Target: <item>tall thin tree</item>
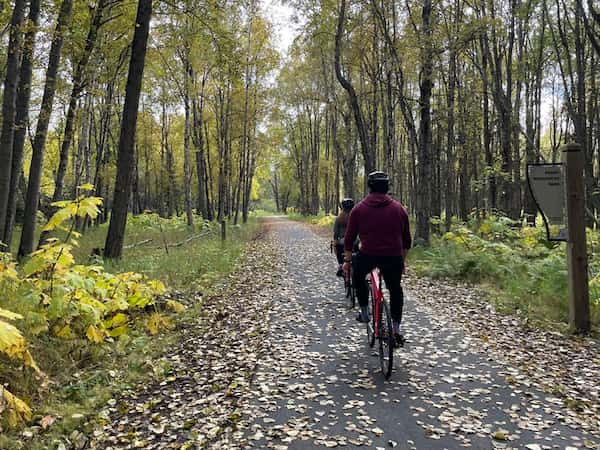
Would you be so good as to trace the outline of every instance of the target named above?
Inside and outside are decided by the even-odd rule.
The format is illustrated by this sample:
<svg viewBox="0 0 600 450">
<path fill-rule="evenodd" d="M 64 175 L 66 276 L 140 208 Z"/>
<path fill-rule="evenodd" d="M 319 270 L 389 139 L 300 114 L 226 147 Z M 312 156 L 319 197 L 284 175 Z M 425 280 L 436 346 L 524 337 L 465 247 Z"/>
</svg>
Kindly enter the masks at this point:
<svg viewBox="0 0 600 450">
<path fill-rule="evenodd" d="M 16 213 L 17 197 L 17 192 L 20 185 L 23 161 L 24 146 L 26 138 L 29 114 L 29 105 L 31 90 L 31 84 L 33 68 L 33 61 L 35 41 L 39 19 L 40 7 L 40 0 L 31 0 L 29 10 L 27 29 L 23 45 L 23 50 L 17 92 L 14 136 L 13 141 L 13 151 L 10 186 L 4 237 L 4 242 L 11 242 L 14 223 Z"/>
<path fill-rule="evenodd" d="M 110 222 L 105 244 L 104 254 L 105 258 L 120 258 L 122 253 L 127 217 L 128 206 L 131 193 L 134 162 L 134 145 L 138 111 L 149 31 L 150 21 L 152 13 L 152 0 L 139 0 L 128 75 L 118 151 L 117 170 L 112 211 Z"/>
<path fill-rule="evenodd" d="M 46 77 L 40 112 L 38 118 L 32 151 L 32 157 L 30 165 L 28 184 L 25 202 L 25 210 L 23 220 L 23 227 L 18 254 L 21 257 L 29 254 L 33 251 L 36 222 L 36 215 L 38 208 L 45 143 L 53 105 L 56 88 L 58 71 L 60 64 L 61 52 L 64 40 L 64 31 L 70 20 L 73 2 L 72 0 L 63 0 L 57 20 L 49 55 Z"/>
<path fill-rule="evenodd" d="M 23 38 L 22 28 L 25 15 L 26 0 L 15 0 L 10 26 L 9 42 L 7 55 L 2 107 L 2 127 L 0 133 L 0 240 L 4 242 L 6 219 L 8 214 L 9 194 L 12 164 L 14 131 L 14 125 L 16 110 L 17 87 L 19 75 L 19 62 Z M 11 245 L 8 241 L 6 245 Z M 1 252 L 5 248 L 0 248 Z"/>
</svg>

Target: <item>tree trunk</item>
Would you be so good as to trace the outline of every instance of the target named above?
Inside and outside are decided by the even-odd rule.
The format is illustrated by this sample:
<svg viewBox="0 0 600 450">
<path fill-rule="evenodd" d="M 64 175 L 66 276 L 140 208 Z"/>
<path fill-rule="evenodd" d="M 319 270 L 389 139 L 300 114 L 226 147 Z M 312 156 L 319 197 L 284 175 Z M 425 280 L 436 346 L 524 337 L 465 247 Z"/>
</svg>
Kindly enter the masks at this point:
<svg viewBox="0 0 600 450">
<path fill-rule="evenodd" d="M 365 181 L 367 175 L 375 169 L 376 162 L 375 159 L 375 150 L 370 148 L 368 134 L 364 122 L 363 116 L 355 89 L 350 81 L 343 76 L 341 66 L 341 41 L 346 10 L 346 0 L 341 0 L 340 8 L 335 39 L 335 68 L 336 76 L 340 84 L 346 91 L 349 97 L 361 146 L 364 161 L 365 173 Z"/>
<path fill-rule="evenodd" d="M 16 211 L 17 197 L 17 193 L 20 184 L 22 171 L 24 147 L 28 123 L 34 48 L 39 19 L 40 5 L 40 0 L 31 0 L 28 21 L 28 26 L 23 45 L 23 54 L 21 64 L 19 79 L 19 85 L 17 89 L 16 110 L 10 188 L 7 209 L 7 216 L 3 241 L 9 243 L 12 241 L 12 235 Z"/>
<path fill-rule="evenodd" d="M 128 204 L 131 193 L 131 180 L 134 161 L 134 146 L 137 117 L 144 67 L 152 8 L 152 0 L 139 0 L 129 68 L 118 152 L 117 171 L 111 218 L 106 240 L 104 254 L 105 258 L 121 258 L 126 225 Z"/>
<path fill-rule="evenodd" d="M 3 95 L 2 112 L 2 128 L 0 132 L 0 241 L 4 241 L 8 214 L 9 197 L 13 152 L 14 131 L 16 108 L 17 87 L 19 76 L 19 62 L 23 38 L 22 30 L 25 14 L 25 0 L 16 0 L 11 19 Z M 10 250 L 10 242 L 5 242 L 6 247 L 0 245 L 0 251 Z"/>
<path fill-rule="evenodd" d="M 75 119 L 78 99 L 85 86 L 85 72 L 92 52 L 95 46 L 99 30 L 102 24 L 103 15 L 104 11 L 108 4 L 108 0 L 99 0 L 94 13 L 87 36 L 84 50 L 81 57 L 76 66 L 66 119 L 65 128 L 55 180 L 55 188 L 52 199 L 53 203 L 62 199 L 64 184 L 64 179 L 68 163 L 70 147 L 73 139 Z"/>
<path fill-rule="evenodd" d="M 481 37 L 480 42 L 482 57 L 481 74 L 482 78 L 483 104 L 483 141 L 487 174 L 488 195 L 487 206 L 488 212 L 493 211 L 497 209 L 497 202 L 496 204 L 497 195 L 496 180 L 494 164 L 494 156 L 492 151 L 491 142 L 490 114 L 489 99 L 488 59 L 488 53 L 484 51 L 484 41 Z"/>
<path fill-rule="evenodd" d="M 419 102 L 420 112 L 419 135 L 419 156 L 417 190 L 416 237 L 428 244 L 430 235 L 430 206 L 431 194 L 430 190 L 432 133 L 431 126 L 431 100 L 433 69 L 432 31 L 430 22 L 432 10 L 432 0 L 424 0 L 422 11 L 422 38 L 420 82 L 420 97 Z"/>
<path fill-rule="evenodd" d="M 214 217 L 214 202 L 213 179 L 213 171 L 211 162 L 210 147 L 209 135 L 208 128 L 208 124 L 204 121 L 204 131 L 206 146 L 206 174 L 205 183 L 207 203 L 207 209 L 208 215 L 206 219 L 212 221 Z"/>
<path fill-rule="evenodd" d="M 49 123 L 52 111 L 62 47 L 64 39 L 64 31 L 67 26 L 71 16 L 72 6 L 72 0 L 63 0 L 54 32 L 50 51 L 40 112 L 38 116 L 35 135 L 32 147 L 32 156 L 30 167 L 23 222 L 23 227 L 18 255 L 22 257 L 28 255 L 33 251 L 36 222 L 36 217 L 38 209 L 45 145 Z"/>
<path fill-rule="evenodd" d="M 200 100 L 194 99 L 192 103 L 193 117 L 193 131 L 192 135 L 195 148 L 197 181 L 198 183 L 198 213 L 202 215 L 205 221 L 209 215 L 208 210 L 209 204 L 208 193 L 206 183 L 206 165 L 204 151 L 203 126 L 204 100 L 204 89 L 207 75 L 203 75 L 200 93 Z"/>
<path fill-rule="evenodd" d="M 456 52 L 452 50 L 449 57 L 450 62 L 448 78 L 447 97 L 447 125 L 446 148 L 445 206 L 445 228 L 447 232 L 450 231 L 452 218 L 454 211 L 453 205 L 454 201 L 454 182 L 456 174 L 455 169 L 455 157 L 454 153 L 455 141 L 454 129 L 455 119 L 454 111 L 455 107 L 455 95 L 457 71 L 457 57 Z"/>
<path fill-rule="evenodd" d="M 194 225 L 192 193 L 192 178 L 191 169 L 190 148 L 191 126 L 190 101 L 189 88 L 190 90 L 189 63 L 187 59 L 185 63 L 184 90 L 184 106 L 185 112 L 184 135 L 184 190 L 187 224 L 193 231 Z"/>
</svg>

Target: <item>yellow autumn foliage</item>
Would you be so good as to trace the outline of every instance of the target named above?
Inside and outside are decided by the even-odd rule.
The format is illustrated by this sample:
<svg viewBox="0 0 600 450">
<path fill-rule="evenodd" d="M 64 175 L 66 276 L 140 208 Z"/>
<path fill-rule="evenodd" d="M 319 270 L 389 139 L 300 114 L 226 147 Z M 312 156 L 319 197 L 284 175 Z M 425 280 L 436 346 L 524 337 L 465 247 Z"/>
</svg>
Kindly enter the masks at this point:
<svg viewBox="0 0 600 450">
<path fill-rule="evenodd" d="M 65 222 L 81 218 L 94 218 L 98 215 L 101 198 L 79 196 L 75 201 L 61 201 L 53 205 L 60 208 L 52 217 L 44 229 L 49 231 L 66 229 L 68 238 L 63 242 L 52 237 L 20 267 L 8 254 L 0 254 L 0 352 L 35 371 L 39 376 L 44 376 L 28 349 L 25 335 L 34 336 L 47 332 L 61 339 L 71 340 L 86 339 L 89 343 L 100 344 L 111 338 L 118 337 L 128 333 L 135 314 L 146 315 L 145 308 L 155 304 L 157 297 L 166 293 L 166 288 L 162 282 L 147 279 L 144 275 L 132 272 L 117 274 L 106 272 L 103 266 L 96 265 L 88 266 L 76 265 L 72 251 L 77 244 L 71 237 L 77 236 L 72 225 L 64 226 Z M 20 422 L 31 418 L 31 410 L 28 405 L 4 387 L 0 386 L 0 415 L 11 428 Z M 172 327 L 172 321 L 168 317 L 155 313 L 143 319 L 148 333 L 155 334 Z M 177 313 L 186 308 L 178 302 L 172 301 L 166 306 Z"/>
<path fill-rule="evenodd" d="M 173 329 L 173 322 L 167 317 L 159 313 L 153 313 L 147 318 L 146 323 L 146 327 L 148 331 L 151 335 L 156 335 L 161 331 L 165 329 Z"/>
<path fill-rule="evenodd" d="M 8 425 L 13 428 L 17 426 L 20 421 L 29 421 L 32 417 L 32 412 L 29 406 L 25 402 L 14 395 L 0 384 L 0 414 L 6 414 Z"/>
</svg>

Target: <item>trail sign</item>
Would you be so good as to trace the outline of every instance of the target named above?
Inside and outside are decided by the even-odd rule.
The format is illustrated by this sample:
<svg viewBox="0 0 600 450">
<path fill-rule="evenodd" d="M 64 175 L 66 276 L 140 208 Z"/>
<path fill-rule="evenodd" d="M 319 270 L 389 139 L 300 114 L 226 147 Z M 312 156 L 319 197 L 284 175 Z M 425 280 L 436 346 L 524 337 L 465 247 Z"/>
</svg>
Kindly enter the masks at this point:
<svg viewBox="0 0 600 450">
<path fill-rule="evenodd" d="M 547 232 L 548 240 L 553 241 L 566 241 L 568 238 L 568 231 L 566 225 L 566 209 L 565 180 L 564 165 L 561 163 L 545 163 L 541 164 L 527 164 L 527 178 L 529 189 L 536 204 L 541 213 Z M 552 235 L 551 225 L 558 226 L 558 234 Z"/>
</svg>

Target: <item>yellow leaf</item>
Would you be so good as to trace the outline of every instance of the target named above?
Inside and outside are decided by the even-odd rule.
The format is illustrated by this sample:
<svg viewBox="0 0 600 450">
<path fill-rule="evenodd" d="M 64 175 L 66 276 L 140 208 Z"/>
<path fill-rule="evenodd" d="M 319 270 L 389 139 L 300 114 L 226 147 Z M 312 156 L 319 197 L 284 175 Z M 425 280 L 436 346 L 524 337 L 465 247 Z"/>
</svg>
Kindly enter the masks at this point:
<svg viewBox="0 0 600 450">
<path fill-rule="evenodd" d="M 96 343 L 100 343 L 104 341 L 105 333 L 104 331 L 100 329 L 93 325 L 91 325 L 87 328 L 86 335 L 89 340 Z"/>
<path fill-rule="evenodd" d="M 79 186 L 78 187 L 79 190 L 88 191 L 93 191 L 94 189 L 94 185 L 90 183 L 86 183 Z"/>
<path fill-rule="evenodd" d="M 56 262 L 56 268 L 67 268 L 71 267 L 74 263 L 74 258 L 70 250 L 70 246 L 66 245 L 62 245 L 62 251 Z"/>
<path fill-rule="evenodd" d="M 16 428 L 20 421 L 27 421 L 31 420 L 32 414 L 31 410 L 26 403 L 8 391 L 7 389 L 0 385 L 0 411 L 5 410 L 8 412 L 8 423 L 11 428 Z"/>
<path fill-rule="evenodd" d="M 175 312 L 179 313 L 185 310 L 186 306 L 181 303 L 177 301 L 171 300 L 167 300 L 166 303 L 167 307 L 168 307 Z"/>
<path fill-rule="evenodd" d="M 25 365 L 34 369 L 37 373 L 41 373 L 31 354 L 29 352 L 26 347 L 26 341 L 18 329 L 12 325 L 4 321 L 0 320 L 0 352 L 1 352 L 12 358 L 17 358 L 22 360 Z"/>
<path fill-rule="evenodd" d="M 155 335 L 159 333 L 163 329 L 169 329 L 173 327 L 172 322 L 166 317 L 159 313 L 152 313 L 148 318 L 146 322 L 146 327 L 148 331 L 151 335 Z"/>
<path fill-rule="evenodd" d="M 127 334 L 128 328 L 126 324 L 112 329 L 107 333 L 112 337 L 117 337 L 122 335 Z"/>
<path fill-rule="evenodd" d="M 128 315 L 121 313 L 117 314 L 111 318 L 105 321 L 104 324 L 107 328 L 112 328 L 120 326 L 127 323 L 128 319 Z"/>
<path fill-rule="evenodd" d="M 102 204 L 102 199 L 95 197 L 87 197 L 81 199 L 78 206 L 77 215 L 80 217 L 89 217 L 93 219 L 97 217 L 100 212 L 98 206 Z"/>
<path fill-rule="evenodd" d="M 50 219 L 44 227 L 42 231 L 51 231 L 55 229 L 65 221 L 73 216 L 73 212 L 70 211 L 68 206 L 58 210 Z M 60 206 L 59 204 L 55 206 Z"/>
<path fill-rule="evenodd" d="M 3 278 L 7 278 L 11 280 L 12 281 L 17 281 L 18 279 L 18 274 L 15 268 L 15 264 L 11 262 L 7 263 L 2 261 L 0 261 L 0 279 Z"/>
<path fill-rule="evenodd" d="M 0 317 L 2 317 L 11 320 L 16 320 L 24 318 L 19 314 L 0 308 Z"/>
<path fill-rule="evenodd" d="M 32 356 L 28 350 L 27 349 L 24 353 L 22 358 L 24 363 L 28 366 L 35 370 L 38 374 L 42 375 L 43 374 L 41 370 L 40 370 Z"/>
<path fill-rule="evenodd" d="M 71 339 L 75 338 L 75 336 L 70 326 L 71 325 L 66 325 L 56 332 L 56 335 L 61 338 L 66 339 Z"/>
<path fill-rule="evenodd" d="M 72 203 L 72 200 L 63 200 L 61 201 L 52 202 L 51 205 L 52 206 L 58 208 L 64 208 L 68 206 Z"/>
<path fill-rule="evenodd" d="M 493 438 L 497 440 L 501 440 L 503 441 L 508 439 L 506 432 L 502 430 L 498 430 L 493 434 Z"/>
<path fill-rule="evenodd" d="M 99 314 L 107 309 L 106 308 L 106 307 L 103 303 L 96 299 L 90 296 L 86 293 L 82 292 L 80 297 L 80 301 L 81 303 L 89 306 L 94 309 L 97 314 Z"/>
<path fill-rule="evenodd" d="M 153 290 L 156 295 L 162 295 L 166 292 L 166 288 L 164 284 L 160 281 L 156 280 L 151 280 L 153 281 L 148 282 L 149 287 Z"/>
<path fill-rule="evenodd" d="M 26 350 L 26 342 L 24 338 L 17 328 L 7 322 L 0 320 L 0 352 L 4 353 L 10 357 L 22 358 L 22 356 Z"/>
<path fill-rule="evenodd" d="M 36 273 L 40 272 L 44 270 L 48 264 L 48 261 L 38 255 L 34 255 L 24 266 L 23 271 L 26 277 Z"/>
</svg>

